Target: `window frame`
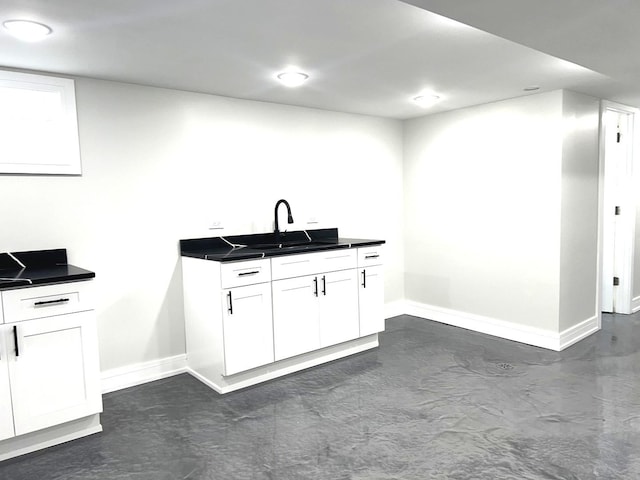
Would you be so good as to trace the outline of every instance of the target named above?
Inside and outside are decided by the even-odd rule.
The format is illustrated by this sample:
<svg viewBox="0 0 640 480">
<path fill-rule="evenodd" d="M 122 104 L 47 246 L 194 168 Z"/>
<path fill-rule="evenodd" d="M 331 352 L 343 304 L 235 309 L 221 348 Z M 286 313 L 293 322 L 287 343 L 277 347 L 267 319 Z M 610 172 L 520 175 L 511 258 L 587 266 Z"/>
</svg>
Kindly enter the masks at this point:
<svg viewBox="0 0 640 480">
<path fill-rule="evenodd" d="M 7 151 L 3 151 L 0 144 L 0 174 L 33 174 L 56 175 L 81 175 L 82 173 L 75 92 L 75 84 L 74 79 L 36 74 L 0 70 L 0 88 L 13 88 L 41 92 L 58 92 L 60 96 L 61 114 L 57 125 L 60 129 L 62 137 L 59 142 L 62 146 L 61 151 L 53 151 L 50 155 L 33 158 L 28 162 L 12 162 Z M 36 137 L 34 141 L 39 141 Z"/>
</svg>

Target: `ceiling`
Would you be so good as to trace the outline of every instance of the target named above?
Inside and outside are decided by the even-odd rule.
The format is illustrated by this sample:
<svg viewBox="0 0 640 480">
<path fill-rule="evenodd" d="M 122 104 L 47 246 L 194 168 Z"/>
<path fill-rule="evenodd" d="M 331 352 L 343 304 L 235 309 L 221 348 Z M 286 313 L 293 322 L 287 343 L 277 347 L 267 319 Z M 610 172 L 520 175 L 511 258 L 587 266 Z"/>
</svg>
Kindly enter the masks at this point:
<svg viewBox="0 0 640 480">
<path fill-rule="evenodd" d="M 54 33 L 39 43 L 22 43 L 0 29 L 0 66 L 119 81 L 240 98 L 401 119 L 524 95 L 523 87 L 539 85 L 541 91 L 565 88 L 633 105 L 640 105 L 640 56 L 631 55 L 640 38 L 633 20 L 640 20 L 640 2 L 617 0 L 538 0 L 531 2 L 516 0 L 318 0 L 3 0 L 0 6 L 0 21 L 18 18 L 35 20 L 53 27 Z M 310 79 L 300 88 L 287 88 L 275 82 L 274 75 L 290 65 L 309 73 Z M 411 99 L 425 90 L 440 94 L 441 102 L 426 110 L 414 104 Z"/>
</svg>

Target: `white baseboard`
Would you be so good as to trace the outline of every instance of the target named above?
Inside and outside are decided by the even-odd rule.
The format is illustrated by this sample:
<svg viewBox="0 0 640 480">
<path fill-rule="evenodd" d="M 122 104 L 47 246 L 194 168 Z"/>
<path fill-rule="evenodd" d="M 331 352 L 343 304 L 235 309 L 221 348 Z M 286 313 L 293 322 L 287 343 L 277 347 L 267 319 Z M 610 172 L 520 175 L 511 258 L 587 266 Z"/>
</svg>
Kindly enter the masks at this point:
<svg viewBox="0 0 640 480">
<path fill-rule="evenodd" d="M 102 431 L 99 414 L 93 415 L 50 427 L 40 430 L 4 440 L 0 442 L 0 461 L 30 453 L 73 440 Z"/>
<path fill-rule="evenodd" d="M 522 343 L 556 351 L 566 348 L 599 329 L 597 316 L 588 319 L 562 332 L 556 332 L 483 316 L 432 306 L 410 301 L 405 301 L 405 310 L 407 314 L 466 329 Z"/>
<path fill-rule="evenodd" d="M 632 310 L 632 313 L 636 313 L 636 312 L 640 311 L 640 296 L 634 298 L 633 297 L 631 306 Z"/>
<path fill-rule="evenodd" d="M 109 370 L 102 372 L 102 393 L 106 393 L 153 381 L 186 372 L 187 368 L 186 354 L 182 354 L 171 357 L 132 365 Z"/>
<path fill-rule="evenodd" d="M 563 350 L 568 347 L 574 344 L 599 330 L 600 326 L 599 317 L 596 315 L 559 333 L 559 350 Z"/>
<path fill-rule="evenodd" d="M 560 351 L 599 330 L 598 316 L 594 316 L 562 332 L 554 332 L 482 316 L 404 300 L 398 300 L 384 304 L 385 318 L 391 318 L 399 315 L 406 314 L 510 340 L 556 351 Z M 186 353 L 175 356 L 109 370 L 102 372 L 102 394 L 188 372 Z M 633 301 L 639 305 L 634 311 L 640 310 L 640 296 Z"/>
<path fill-rule="evenodd" d="M 385 303 L 384 308 L 384 318 L 386 319 L 401 315 L 405 313 L 405 304 L 404 300 L 398 300 L 394 301 Z"/>
</svg>

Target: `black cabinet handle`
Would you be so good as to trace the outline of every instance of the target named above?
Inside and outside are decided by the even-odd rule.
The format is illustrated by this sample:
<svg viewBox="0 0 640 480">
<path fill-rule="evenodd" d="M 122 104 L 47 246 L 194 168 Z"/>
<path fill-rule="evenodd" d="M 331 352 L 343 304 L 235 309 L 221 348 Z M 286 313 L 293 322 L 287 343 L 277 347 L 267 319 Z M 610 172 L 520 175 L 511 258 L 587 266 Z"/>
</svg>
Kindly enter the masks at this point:
<svg viewBox="0 0 640 480">
<path fill-rule="evenodd" d="M 19 349 L 18 336 L 17 325 L 13 325 L 14 340 L 15 354 L 17 358 L 19 355 Z"/>
<path fill-rule="evenodd" d="M 375 258 L 379 258 L 379 254 L 375 254 L 373 255 L 367 255 L 366 254 L 365 259 Z"/>
<path fill-rule="evenodd" d="M 248 272 L 244 272 L 238 273 L 238 276 L 242 276 L 253 275 L 260 273 L 259 271 L 252 271 Z"/>
<path fill-rule="evenodd" d="M 366 288 L 366 271 L 364 268 L 362 271 L 362 277 L 363 279 L 362 284 L 363 288 Z"/>
<path fill-rule="evenodd" d="M 68 298 L 60 298 L 60 299 L 45 301 L 39 301 L 34 303 L 34 306 L 41 306 L 59 304 L 68 302 L 71 300 Z"/>
<path fill-rule="evenodd" d="M 318 281 L 317 277 L 314 277 L 314 294 L 317 298 L 318 296 Z"/>
<path fill-rule="evenodd" d="M 228 312 L 231 316 L 233 314 L 232 295 L 231 291 L 229 291 L 227 295 L 228 297 Z"/>
<path fill-rule="evenodd" d="M 322 292 L 325 297 L 326 295 L 326 277 L 323 275 L 322 279 L 323 283 L 323 288 Z"/>
</svg>

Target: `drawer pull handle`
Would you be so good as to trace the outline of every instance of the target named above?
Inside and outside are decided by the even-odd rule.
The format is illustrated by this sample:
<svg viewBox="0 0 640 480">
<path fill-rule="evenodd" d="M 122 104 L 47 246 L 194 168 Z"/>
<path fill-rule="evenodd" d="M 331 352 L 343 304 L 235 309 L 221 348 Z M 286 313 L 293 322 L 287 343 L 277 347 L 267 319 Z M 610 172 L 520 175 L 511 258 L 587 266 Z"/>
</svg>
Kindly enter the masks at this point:
<svg viewBox="0 0 640 480">
<path fill-rule="evenodd" d="M 244 272 L 238 273 L 238 276 L 242 276 L 253 275 L 260 273 L 259 271 L 251 271 L 247 272 Z"/>
<path fill-rule="evenodd" d="M 18 336 L 17 325 L 14 325 L 13 328 L 14 338 L 14 342 L 15 354 L 17 358 L 19 355 L 19 349 Z"/>
<path fill-rule="evenodd" d="M 379 254 L 375 254 L 373 255 L 367 255 L 366 254 L 365 259 L 375 258 L 379 258 Z"/>
<path fill-rule="evenodd" d="M 362 271 L 362 276 L 363 280 L 362 285 L 363 288 L 366 288 L 366 271 L 364 268 Z"/>
<path fill-rule="evenodd" d="M 227 295 L 228 297 L 228 312 L 231 316 L 233 314 L 232 295 L 230 290 Z"/>
<path fill-rule="evenodd" d="M 323 275 L 322 278 L 323 285 L 323 289 L 322 292 L 325 297 L 326 295 L 326 276 Z"/>
<path fill-rule="evenodd" d="M 38 307 L 39 306 L 45 306 L 64 303 L 68 302 L 71 300 L 68 298 L 60 298 L 60 299 L 45 301 L 39 301 L 34 303 L 34 306 Z"/>
<path fill-rule="evenodd" d="M 318 296 L 318 278 L 316 277 L 314 277 L 314 294 L 317 298 Z"/>
</svg>

